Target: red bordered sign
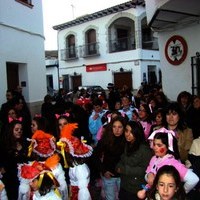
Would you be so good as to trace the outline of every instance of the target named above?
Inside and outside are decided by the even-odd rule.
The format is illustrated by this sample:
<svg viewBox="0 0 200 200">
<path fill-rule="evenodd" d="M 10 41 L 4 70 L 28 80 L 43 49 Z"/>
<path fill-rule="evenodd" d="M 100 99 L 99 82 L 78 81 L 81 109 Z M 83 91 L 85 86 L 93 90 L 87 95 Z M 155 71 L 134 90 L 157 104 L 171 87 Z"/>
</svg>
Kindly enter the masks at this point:
<svg viewBox="0 0 200 200">
<path fill-rule="evenodd" d="M 185 59 L 186 58 L 188 49 L 187 44 L 183 37 L 176 35 L 168 39 L 168 40 L 165 46 L 165 54 L 166 58 L 170 64 L 175 65 L 180 65 Z"/>
</svg>

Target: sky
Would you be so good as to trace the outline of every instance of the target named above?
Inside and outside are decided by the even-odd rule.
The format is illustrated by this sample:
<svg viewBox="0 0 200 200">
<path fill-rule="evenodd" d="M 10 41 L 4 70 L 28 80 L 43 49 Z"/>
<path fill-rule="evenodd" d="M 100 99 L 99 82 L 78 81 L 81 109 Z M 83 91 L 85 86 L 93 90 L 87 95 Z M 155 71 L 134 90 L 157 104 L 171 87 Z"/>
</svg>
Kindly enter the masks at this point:
<svg viewBox="0 0 200 200">
<path fill-rule="evenodd" d="M 43 23 L 44 27 L 45 45 L 45 50 L 57 50 L 57 31 L 52 28 L 53 26 L 67 22 L 72 20 L 78 17 L 82 16 L 86 14 L 90 14 L 100 10 L 105 9 L 128 1 L 130 0 L 42 0 L 43 8 Z"/>
</svg>

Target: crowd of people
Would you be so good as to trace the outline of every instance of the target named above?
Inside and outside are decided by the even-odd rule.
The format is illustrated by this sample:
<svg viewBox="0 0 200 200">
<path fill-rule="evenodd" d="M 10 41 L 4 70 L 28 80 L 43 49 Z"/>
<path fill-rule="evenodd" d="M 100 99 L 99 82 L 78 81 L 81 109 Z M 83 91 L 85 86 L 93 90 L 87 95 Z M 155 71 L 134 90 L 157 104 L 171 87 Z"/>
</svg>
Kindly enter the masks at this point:
<svg viewBox="0 0 200 200">
<path fill-rule="evenodd" d="M 100 190 L 100 200 L 126 200 L 143 199 L 152 200 L 195 199 L 200 192 L 200 100 L 200 96 L 195 96 L 186 91 L 177 94 L 177 101 L 170 101 L 159 86 L 149 87 L 145 84 L 139 88 L 136 95 L 125 84 L 122 89 L 118 89 L 111 83 L 107 83 L 108 93 L 97 93 L 89 94 L 84 89 L 66 94 L 65 89 L 60 89 L 54 103 L 50 95 L 45 96 L 40 112 L 32 117 L 21 91 L 6 90 L 7 102 L 2 104 L 0 112 L 0 200 L 65 200 L 69 199 L 76 200 L 85 200 L 96 199 L 91 189 L 93 185 Z"/>
</svg>

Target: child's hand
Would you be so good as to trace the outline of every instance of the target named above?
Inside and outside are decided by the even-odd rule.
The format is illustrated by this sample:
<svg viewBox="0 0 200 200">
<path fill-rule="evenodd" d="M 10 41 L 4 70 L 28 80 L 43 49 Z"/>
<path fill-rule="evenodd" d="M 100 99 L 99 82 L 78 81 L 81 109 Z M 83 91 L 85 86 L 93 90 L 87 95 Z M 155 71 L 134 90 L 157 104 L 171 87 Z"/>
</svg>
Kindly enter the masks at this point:
<svg viewBox="0 0 200 200">
<path fill-rule="evenodd" d="M 96 112 L 94 116 L 93 115 L 93 120 L 96 120 L 99 116 L 98 112 L 97 114 Z"/>
<path fill-rule="evenodd" d="M 150 187 L 151 185 L 152 187 L 153 183 L 155 176 L 153 173 L 149 173 L 147 177 L 147 183 L 148 183 Z"/>
<path fill-rule="evenodd" d="M 104 174 L 105 178 L 106 178 L 110 179 L 113 175 L 114 177 L 114 174 L 108 171 L 107 170 Z"/>
<path fill-rule="evenodd" d="M 142 189 L 143 190 L 139 190 L 137 193 L 137 197 L 140 199 L 145 199 L 146 195 L 146 190 Z"/>
<path fill-rule="evenodd" d="M 0 192 L 5 188 L 4 184 L 0 184 Z"/>
<path fill-rule="evenodd" d="M 117 168 L 116 171 L 117 173 L 121 173 L 121 169 L 119 168 Z"/>
</svg>

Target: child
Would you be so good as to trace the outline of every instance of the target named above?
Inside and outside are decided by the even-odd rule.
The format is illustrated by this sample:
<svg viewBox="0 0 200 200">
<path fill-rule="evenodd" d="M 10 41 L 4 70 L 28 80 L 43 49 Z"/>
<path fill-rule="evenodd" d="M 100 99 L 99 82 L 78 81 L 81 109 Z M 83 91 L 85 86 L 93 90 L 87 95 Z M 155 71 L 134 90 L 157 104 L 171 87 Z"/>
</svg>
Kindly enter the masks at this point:
<svg viewBox="0 0 200 200">
<path fill-rule="evenodd" d="M 51 167 L 57 163 L 57 158 L 56 160 L 54 156 L 53 161 L 52 159 L 45 163 L 35 161 L 30 164 L 23 164 L 19 166 L 19 178 L 21 183 L 20 186 L 19 195 L 18 199 L 21 200 L 27 200 L 31 199 L 36 200 L 47 200 L 45 199 L 52 200 L 60 200 L 62 199 L 58 189 L 59 185 L 59 184 L 53 173 L 50 169 Z"/>
<path fill-rule="evenodd" d="M 66 125 L 62 128 L 60 141 L 57 144 L 60 149 L 64 159 L 65 167 L 69 167 L 69 173 L 71 192 L 71 200 L 91 200 L 91 197 L 88 189 L 88 185 L 90 180 L 90 171 L 86 163 L 86 158 L 90 157 L 92 153 L 92 147 L 84 143 L 79 139 L 76 137 L 72 135 L 74 130 L 78 127 L 76 123 L 70 124 L 70 123 Z"/>
<path fill-rule="evenodd" d="M 64 126 L 65 125 L 71 122 L 72 122 L 72 118 L 71 120 L 72 117 L 70 113 L 64 113 L 60 115 L 59 114 L 55 114 L 56 120 L 56 128 L 57 134 L 56 132 L 57 138 L 58 140 L 60 137 L 60 133 L 62 129 Z"/>
<path fill-rule="evenodd" d="M 140 105 L 140 106 L 138 110 L 139 120 L 139 121 L 141 124 L 144 130 L 145 138 L 146 142 L 148 138 L 148 136 L 149 136 L 152 124 L 152 122 L 151 118 L 152 114 L 148 104 L 143 103 L 141 104 Z"/>
<path fill-rule="evenodd" d="M 108 110 L 103 109 L 103 104 L 102 100 L 98 99 L 95 99 L 93 102 L 93 111 L 89 118 L 89 128 L 91 135 L 92 133 L 92 138 L 94 146 L 96 146 L 96 145 L 98 141 L 96 137 L 97 135 L 98 130 L 101 128 L 102 124 L 102 120 L 101 120 L 104 115 L 107 111 Z"/>
<path fill-rule="evenodd" d="M 179 173 L 175 167 L 173 166 L 165 165 L 159 169 L 154 180 L 152 187 L 147 193 L 147 199 L 149 200 L 156 199 L 175 200 L 184 200 L 185 198 L 185 194 Z"/>
<path fill-rule="evenodd" d="M 150 161 L 149 165 L 147 168 L 145 177 L 148 184 L 146 188 L 145 186 L 142 190 L 138 192 L 138 197 L 140 198 L 144 198 L 146 194 L 146 190 L 152 186 L 155 176 L 156 175 L 159 168 L 165 165 L 172 165 L 176 167 L 176 168 L 179 172 L 181 179 L 184 183 L 184 188 L 186 193 L 187 193 L 194 188 L 197 183 L 198 183 L 199 179 L 195 173 L 194 173 L 179 161 L 179 154 L 178 150 L 177 141 L 175 137 L 175 133 L 164 128 L 161 128 L 161 129 L 154 131 L 148 139 L 153 141 L 153 149 L 155 154 Z"/>
<path fill-rule="evenodd" d="M 1 180 L 0 181 L 0 199 L 3 200 L 8 200 L 7 194 L 5 188 L 5 186 Z M 1 175 L 2 167 L 0 170 L 0 178 L 2 178 L 2 173 Z"/>
<path fill-rule="evenodd" d="M 32 142 L 31 143 L 29 147 L 29 152 L 28 156 L 33 160 L 41 161 L 45 161 L 45 163 L 47 159 L 53 156 L 57 156 L 57 154 L 55 154 L 56 150 L 56 141 L 54 136 L 50 134 L 40 130 L 36 130 L 34 134 L 31 139 L 28 139 Z M 59 162 L 53 167 L 51 167 L 52 172 L 58 181 L 60 185 L 59 188 L 58 188 L 61 194 L 63 199 L 66 199 L 68 196 L 68 191 L 67 184 L 65 178 L 65 173 L 63 170 L 62 166 Z"/>
<path fill-rule="evenodd" d="M 151 127 L 150 135 L 153 131 L 154 131 L 166 126 L 165 113 L 164 109 L 160 108 L 156 110 L 153 114 L 154 116 L 154 120 L 153 118 L 154 123 Z"/>
<path fill-rule="evenodd" d="M 131 100 L 129 96 L 124 96 L 121 98 L 122 104 L 122 108 L 118 111 L 125 114 L 128 116 L 129 120 L 131 120 L 132 116 L 132 112 L 134 108 L 131 106 Z"/>
<path fill-rule="evenodd" d="M 36 130 L 48 131 L 47 130 L 47 122 L 45 118 L 39 115 L 35 115 L 32 120 L 31 124 L 31 128 L 32 134 L 34 134 Z"/>
</svg>

